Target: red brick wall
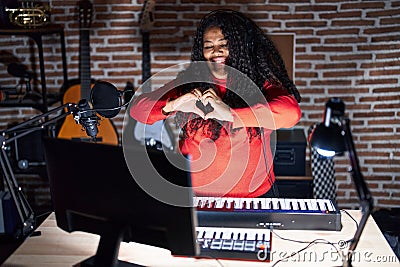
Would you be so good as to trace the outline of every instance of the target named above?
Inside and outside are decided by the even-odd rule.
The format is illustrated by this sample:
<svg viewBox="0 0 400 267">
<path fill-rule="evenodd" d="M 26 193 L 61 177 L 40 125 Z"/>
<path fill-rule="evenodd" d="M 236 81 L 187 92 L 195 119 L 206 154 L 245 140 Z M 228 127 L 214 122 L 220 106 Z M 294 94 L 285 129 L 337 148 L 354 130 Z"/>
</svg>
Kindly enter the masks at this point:
<svg viewBox="0 0 400 267">
<path fill-rule="evenodd" d="M 310 124 L 321 120 L 325 102 L 331 97 L 341 97 L 346 104 L 346 112 L 351 120 L 353 134 L 363 173 L 371 189 L 376 207 L 400 207 L 400 137 L 398 133 L 400 128 L 400 65 L 400 1 L 324 0 L 272 0 L 268 1 L 214 0 L 205 1 L 187 0 L 156 0 L 155 13 L 156 22 L 151 32 L 151 50 L 152 70 L 153 74 L 172 65 L 188 61 L 193 33 L 199 19 L 210 10 L 221 8 L 229 8 L 242 11 L 250 16 L 268 33 L 295 33 L 295 81 L 303 98 L 301 105 L 303 116 L 297 127 L 307 129 Z M 137 88 L 141 82 L 141 38 L 138 21 L 143 1 L 112 1 L 100 0 L 94 2 L 94 12 L 91 34 L 91 51 L 92 77 L 107 80 L 115 84 L 118 88 L 123 89 L 127 81 L 132 81 Z M 65 29 L 69 78 L 78 78 L 78 21 L 75 6 L 78 1 L 51 1 L 52 21 L 64 25 Z M 7 86 L 17 81 L 6 73 L 6 64 L 13 56 L 30 66 L 32 61 L 37 64 L 37 52 L 31 41 L 23 37 L 0 36 L 0 86 Z M 58 91 L 63 83 L 60 49 L 57 36 L 45 36 L 44 43 L 48 90 Z M 336 164 L 339 203 L 341 207 L 358 207 L 356 194 L 347 170 L 348 157 L 337 157 Z M 31 109 L 11 108 L 1 108 L 0 127 L 5 128 L 9 119 L 21 119 L 32 113 Z M 118 128 L 122 129 L 123 111 L 114 121 Z"/>
</svg>

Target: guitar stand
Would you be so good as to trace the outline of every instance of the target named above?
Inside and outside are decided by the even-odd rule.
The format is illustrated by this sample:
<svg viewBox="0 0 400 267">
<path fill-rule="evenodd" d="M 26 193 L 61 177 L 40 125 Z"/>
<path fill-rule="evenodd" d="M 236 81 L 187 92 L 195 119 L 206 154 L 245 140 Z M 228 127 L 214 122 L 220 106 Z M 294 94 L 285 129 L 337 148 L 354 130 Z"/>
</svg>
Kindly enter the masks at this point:
<svg viewBox="0 0 400 267">
<path fill-rule="evenodd" d="M 19 217 L 19 221 L 17 229 L 14 236 L 18 239 L 26 237 L 32 233 L 36 227 L 35 214 L 24 195 L 23 191 L 19 186 L 16 179 L 6 151 L 6 146 L 10 143 L 37 130 L 43 129 L 47 126 L 52 124 L 72 113 L 72 108 L 75 104 L 68 103 L 45 113 L 37 116 L 33 118 L 8 129 L 2 132 L 0 138 L 1 149 L 0 154 L 0 165 L 8 190 L 9 190 Z M 49 119 L 50 115 L 61 112 L 61 114 Z M 65 108 L 69 112 L 62 112 Z"/>
</svg>

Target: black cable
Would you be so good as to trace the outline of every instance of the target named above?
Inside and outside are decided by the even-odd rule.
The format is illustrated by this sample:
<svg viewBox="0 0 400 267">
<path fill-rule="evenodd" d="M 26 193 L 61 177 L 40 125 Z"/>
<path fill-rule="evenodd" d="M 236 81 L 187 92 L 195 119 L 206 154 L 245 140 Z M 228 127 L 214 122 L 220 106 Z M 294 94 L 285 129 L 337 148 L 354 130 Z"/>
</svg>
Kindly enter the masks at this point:
<svg viewBox="0 0 400 267">
<path fill-rule="evenodd" d="M 348 213 L 349 212 L 343 209 L 341 211 L 347 214 L 355 223 L 357 228 L 359 227 L 359 226 L 358 222 L 353 218 L 355 217 L 352 217 L 352 215 Z"/>
<path fill-rule="evenodd" d="M 298 243 L 307 244 L 306 246 L 291 254 L 285 257 L 280 259 L 271 266 L 274 267 L 279 263 L 284 260 L 288 259 L 297 255 L 301 252 L 304 251 L 313 245 L 322 244 L 330 245 L 335 249 L 338 254 L 340 254 L 340 252 L 336 246 L 335 247 L 335 243 L 333 243 L 325 239 L 317 239 L 310 241 L 304 241 L 291 239 L 282 237 L 272 230 L 270 231 L 277 237 L 282 240 L 292 242 Z"/>
</svg>

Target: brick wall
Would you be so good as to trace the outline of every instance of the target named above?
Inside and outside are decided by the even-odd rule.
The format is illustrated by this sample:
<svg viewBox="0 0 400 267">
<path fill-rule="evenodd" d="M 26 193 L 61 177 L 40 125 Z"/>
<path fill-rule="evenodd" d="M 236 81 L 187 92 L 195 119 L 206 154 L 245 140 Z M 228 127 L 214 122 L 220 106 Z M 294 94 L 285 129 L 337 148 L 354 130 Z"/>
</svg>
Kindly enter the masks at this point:
<svg viewBox="0 0 400 267">
<path fill-rule="evenodd" d="M 309 125 L 321 120 L 325 102 L 331 97 L 341 97 L 346 104 L 346 112 L 351 120 L 353 134 L 363 173 L 372 192 L 376 208 L 400 207 L 400 130 L 400 98 L 400 1 L 377 0 L 373 1 L 352 0 L 347 1 L 333 0 L 251 0 L 247 1 L 235 0 L 163 0 L 156 1 L 155 12 L 156 23 L 151 31 L 151 58 L 153 74 L 170 66 L 188 61 L 193 33 L 200 18 L 212 9 L 229 8 L 242 11 L 250 16 L 268 33 L 295 33 L 295 68 L 294 79 L 303 97 L 301 104 L 303 115 L 297 127 L 307 130 Z M 143 1 L 124 0 L 119 2 L 100 0 L 94 2 L 94 13 L 91 31 L 91 69 L 93 78 L 107 80 L 122 89 L 129 80 L 137 87 L 141 84 L 141 37 L 138 21 Z M 52 8 L 51 21 L 64 25 L 65 29 L 69 78 L 78 78 L 79 28 L 75 1 L 52 1 L 50 3 Z M 6 63 L 16 58 L 38 71 L 37 49 L 29 38 L 12 36 L 0 36 L 0 87 L 14 85 L 17 81 L 6 73 Z M 50 91 L 59 91 L 63 83 L 62 68 L 58 37 L 51 35 L 44 38 L 45 60 L 47 76 L 47 86 Z M 347 157 L 336 157 L 336 165 L 339 205 L 344 208 L 358 207 L 356 194 L 347 170 L 349 163 Z M 1 108 L 0 127 L 4 129 L 10 120 L 21 120 L 35 112 L 28 108 Z M 113 120 L 121 132 L 123 119 L 123 112 Z"/>
</svg>

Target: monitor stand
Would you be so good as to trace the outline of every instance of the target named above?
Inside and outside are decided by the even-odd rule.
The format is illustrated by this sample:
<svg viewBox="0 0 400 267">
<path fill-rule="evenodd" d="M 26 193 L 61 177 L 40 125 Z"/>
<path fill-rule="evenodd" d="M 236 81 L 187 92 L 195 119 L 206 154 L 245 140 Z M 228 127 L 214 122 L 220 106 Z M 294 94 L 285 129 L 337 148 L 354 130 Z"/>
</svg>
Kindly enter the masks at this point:
<svg viewBox="0 0 400 267">
<path fill-rule="evenodd" d="M 118 256 L 121 242 L 122 242 L 126 227 L 117 226 L 114 224 L 110 224 L 109 227 L 110 227 L 106 233 L 101 234 L 99 244 L 95 255 L 81 262 L 78 266 L 83 267 L 144 267 L 141 265 L 136 264 L 118 260 Z"/>
</svg>

